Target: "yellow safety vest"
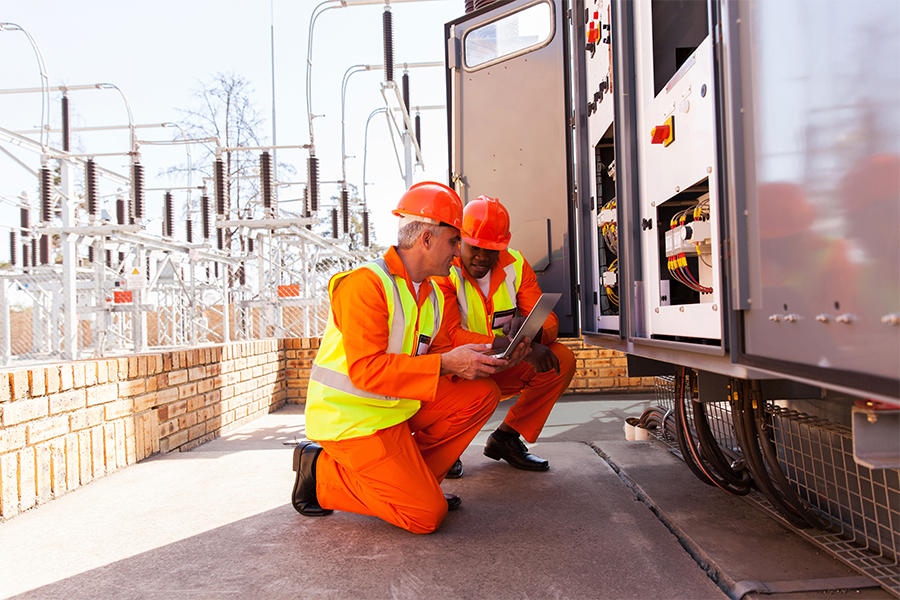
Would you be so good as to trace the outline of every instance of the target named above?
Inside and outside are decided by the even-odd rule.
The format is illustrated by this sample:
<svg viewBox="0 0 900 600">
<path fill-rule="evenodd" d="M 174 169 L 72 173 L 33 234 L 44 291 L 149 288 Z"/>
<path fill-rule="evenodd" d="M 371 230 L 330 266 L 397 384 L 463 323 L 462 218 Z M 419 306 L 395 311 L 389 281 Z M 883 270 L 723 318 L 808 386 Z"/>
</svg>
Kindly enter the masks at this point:
<svg viewBox="0 0 900 600">
<path fill-rule="evenodd" d="M 332 312 L 311 371 L 305 412 L 307 437 L 314 440 L 340 440 L 365 436 L 405 421 L 417 412 L 420 406 L 419 400 L 386 396 L 368 392 L 355 387 L 350 378 L 340 330 L 335 325 Z M 439 330 L 444 304 L 443 296 L 432 281 L 428 302 L 423 304 L 420 316 L 418 305 L 401 276 L 391 276 L 384 258 L 359 266 L 369 269 L 378 275 L 384 286 L 388 309 L 390 334 L 386 353 L 415 355 L 427 353 L 435 334 Z M 338 282 L 350 272 L 334 275 L 328 288 L 331 296 Z"/>
<path fill-rule="evenodd" d="M 524 258 L 520 252 L 511 249 L 507 251 L 515 258 L 514 262 L 506 266 L 504 282 L 495 292 L 492 299 L 493 311 L 491 315 L 486 314 L 486 303 L 482 303 L 477 284 L 473 284 L 464 277 L 462 271 L 463 267 L 454 265 L 451 269 L 450 278 L 456 290 L 462 325 L 466 330 L 485 335 L 503 336 L 502 325 L 493 328 L 488 325 L 488 320 L 493 320 L 494 316 L 504 312 L 514 313 L 517 306 L 516 299 L 522 277 Z"/>
</svg>

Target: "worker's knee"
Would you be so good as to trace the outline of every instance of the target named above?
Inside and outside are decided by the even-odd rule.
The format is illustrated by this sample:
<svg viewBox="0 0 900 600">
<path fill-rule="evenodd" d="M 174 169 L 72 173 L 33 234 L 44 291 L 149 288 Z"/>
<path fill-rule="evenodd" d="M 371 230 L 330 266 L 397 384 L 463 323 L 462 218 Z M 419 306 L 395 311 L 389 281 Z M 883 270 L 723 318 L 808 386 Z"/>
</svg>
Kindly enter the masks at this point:
<svg viewBox="0 0 900 600">
<path fill-rule="evenodd" d="M 574 373 L 576 368 L 576 360 L 573 352 L 568 347 L 563 344 L 558 342 L 555 342 L 549 346 L 551 350 L 559 362 L 560 368 L 560 374 L 568 376 L 570 380 Z"/>
<path fill-rule="evenodd" d="M 438 529 L 446 517 L 448 510 L 448 505 L 447 501 L 442 494 L 434 498 L 429 498 L 428 501 L 421 506 L 416 508 L 413 514 L 408 515 L 408 526 L 406 527 L 410 532 L 418 534 L 424 534 L 431 533 Z"/>
</svg>

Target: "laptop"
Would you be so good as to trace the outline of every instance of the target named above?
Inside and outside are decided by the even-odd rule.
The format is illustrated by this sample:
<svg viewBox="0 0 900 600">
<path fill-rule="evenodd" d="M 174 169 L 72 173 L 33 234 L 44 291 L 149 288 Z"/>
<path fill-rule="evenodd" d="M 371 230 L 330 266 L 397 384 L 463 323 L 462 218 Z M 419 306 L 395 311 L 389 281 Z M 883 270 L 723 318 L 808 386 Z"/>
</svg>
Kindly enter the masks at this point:
<svg viewBox="0 0 900 600">
<path fill-rule="evenodd" d="M 541 328 L 557 302 L 561 295 L 560 293 L 543 293 L 534 307 L 516 334 L 511 340 L 509 346 L 504 350 L 499 350 L 486 352 L 487 355 L 504 359 L 508 358 L 513 352 L 518 344 L 525 338 L 533 338 Z"/>
</svg>

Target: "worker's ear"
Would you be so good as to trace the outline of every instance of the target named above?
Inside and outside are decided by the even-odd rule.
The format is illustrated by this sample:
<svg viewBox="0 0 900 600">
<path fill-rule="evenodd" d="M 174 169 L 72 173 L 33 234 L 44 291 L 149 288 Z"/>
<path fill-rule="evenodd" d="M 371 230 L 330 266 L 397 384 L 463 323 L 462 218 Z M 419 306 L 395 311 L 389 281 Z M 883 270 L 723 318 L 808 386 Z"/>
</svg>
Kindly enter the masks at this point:
<svg viewBox="0 0 900 600">
<path fill-rule="evenodd" d="M 421 233 L 421 238 L 423 245 L 425 249 L 430 249 L 433 243 L 435 235 L 431 230 L 426 229 Z"/>
</svg>

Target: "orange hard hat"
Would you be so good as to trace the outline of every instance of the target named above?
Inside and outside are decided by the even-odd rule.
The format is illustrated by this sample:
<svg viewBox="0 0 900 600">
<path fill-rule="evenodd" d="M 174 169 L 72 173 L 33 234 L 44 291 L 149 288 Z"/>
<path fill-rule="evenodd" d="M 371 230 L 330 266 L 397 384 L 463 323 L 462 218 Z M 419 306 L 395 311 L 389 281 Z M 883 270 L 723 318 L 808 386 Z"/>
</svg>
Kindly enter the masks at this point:
<svg viewBox="0 0 900 600">
<path fill-rule="evenodd" d="M 462 203 L 459 196 L 451 187 L 435 182 L 422 182 L 413 185 L 402 195 L 396 208 L 392 211 L 393 215 L 400 217 L 408 216 L 417 217 L 436 224 L 440 223 L 460 229 L 462 224 Z"/>
<path fill-rule="evenodd" d="M 482 195 L 468 203 L 463 212 L 462 239 L 470 245 L 491 250 L 502 250 L 507 248 L 511 237 L 509 229 L 510 225 L 509 213 L 499 200 Z"/>
</svg>

